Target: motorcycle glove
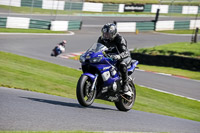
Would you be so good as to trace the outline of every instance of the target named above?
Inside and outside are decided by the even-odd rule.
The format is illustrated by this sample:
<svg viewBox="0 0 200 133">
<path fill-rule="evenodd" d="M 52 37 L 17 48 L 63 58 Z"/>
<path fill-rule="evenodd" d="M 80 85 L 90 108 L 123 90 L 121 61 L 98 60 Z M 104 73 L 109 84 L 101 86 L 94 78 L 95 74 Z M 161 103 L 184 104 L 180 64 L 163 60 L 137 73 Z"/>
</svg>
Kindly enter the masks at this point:
<svg viewBox="0 0 200 133">
<path fill-rule="evenodd" d="M 111 58 L 115 60 L 120 60 L 121 58 L 121 56 L 119 55 L 110 55 L 110 59 Z"/>
</svg>

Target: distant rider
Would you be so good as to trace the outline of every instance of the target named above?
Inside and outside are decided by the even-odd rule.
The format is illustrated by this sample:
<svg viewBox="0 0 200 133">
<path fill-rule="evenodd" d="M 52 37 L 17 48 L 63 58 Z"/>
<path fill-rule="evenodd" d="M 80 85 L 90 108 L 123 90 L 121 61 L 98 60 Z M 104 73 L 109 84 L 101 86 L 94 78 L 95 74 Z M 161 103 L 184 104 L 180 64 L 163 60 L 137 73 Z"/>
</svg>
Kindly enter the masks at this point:
<svg viewBox="0 0 200 133">
<path fill-rule="evenodd" d="M 66 40 L 64 40 L 57 45 L 59 46 L 60 45 L 64 47 L 65 49 Z"/>
<path fill-rule="evenodd" d="M 65 48 L 66 40 L 61 41 L 63 42 L 58 43 L 56 47 L 54 48 L 52 54 L 51 52 L 51 56 L 56 56 L 64 52 L 65 52 Z"/>
<path fill-rule="evenodd" d="M 116 25 L 112 23 L 108 23 L 103 26 L 101 30 L 102 34 L 98 39 L 98 43 L 100 43 L 104 45 L 110 49 L 112 50 L 110 52 L 109 50 L 110 56 L 110 57 L 118 61 L 116 67 L 118 68 L 122 75 L 123 85 L 123 92 L 127 92 L 128 90 L 128 75 L 127 66 L 130 64 L 131 60 L 130 54 L 127 48 L 127 42 L 117 31 Z"/>
<path fill-rule="evenodd" d="M 64 40 L 58 44 L 58 48 L 60 49 L 61 53 L 65 52 L 65 48 L 66 40 Z"/>
</svg>

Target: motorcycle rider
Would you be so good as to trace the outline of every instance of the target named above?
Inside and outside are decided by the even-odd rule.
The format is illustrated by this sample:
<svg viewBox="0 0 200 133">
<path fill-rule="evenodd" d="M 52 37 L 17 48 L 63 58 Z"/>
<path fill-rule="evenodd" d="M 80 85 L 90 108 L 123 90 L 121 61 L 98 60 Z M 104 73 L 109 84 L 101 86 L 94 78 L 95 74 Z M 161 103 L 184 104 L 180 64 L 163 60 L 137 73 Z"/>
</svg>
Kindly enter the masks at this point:
<svg viewBox="0 0 200 133">
<path fill-rule="evenodd" d="M 57 44 L 54 48 L 52 54 L 51 52 L 51 56 L 56 56 L 64 52 L 65 52 L 65 48 L 66 40 L 63 40 L 63 41 Z"/>
<path fill-rule="evenodd" d="M 116 60 L 117 60 L 117 66 L 116 66 L 119 70 L 122 75 L 123 85 L 122 83 L 123 90 L 122 90 L 124 93 L 128 91 L 128 73 L 127 68 L 130 63 L 132 59 L 131 60 L 130 54 L 127 48 L 127 42 L 117 31 L 116 25 L 112 23 L 108 23 L 104 25 L 101 30 L 102 34 L 98 39 L 98 41 L 97 42 L 102 44 L 109 48 L 110 57 Z"/>
<path fill-rule="evenodd" d="M 64 40 L 57 45 L 59 46 L 60 45 L 64 47 L 65 49 L 66 40 Z"/>
</svg>

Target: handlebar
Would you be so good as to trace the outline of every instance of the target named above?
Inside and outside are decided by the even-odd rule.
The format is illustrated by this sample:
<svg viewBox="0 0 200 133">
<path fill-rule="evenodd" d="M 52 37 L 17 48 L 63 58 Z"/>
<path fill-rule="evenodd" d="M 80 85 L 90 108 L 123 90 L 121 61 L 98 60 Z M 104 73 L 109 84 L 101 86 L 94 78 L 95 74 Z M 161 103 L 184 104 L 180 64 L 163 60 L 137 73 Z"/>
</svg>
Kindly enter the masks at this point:
<svg viewBox="0 0 200 133">
<path fill-rule="evenodd" d="M 103 54 L 104 56 L 112 61 L 114 61 L 114 59 L 109 56 L 110 55 L 105 52 L 107 51 L 104 51 Z"/>
</svg>

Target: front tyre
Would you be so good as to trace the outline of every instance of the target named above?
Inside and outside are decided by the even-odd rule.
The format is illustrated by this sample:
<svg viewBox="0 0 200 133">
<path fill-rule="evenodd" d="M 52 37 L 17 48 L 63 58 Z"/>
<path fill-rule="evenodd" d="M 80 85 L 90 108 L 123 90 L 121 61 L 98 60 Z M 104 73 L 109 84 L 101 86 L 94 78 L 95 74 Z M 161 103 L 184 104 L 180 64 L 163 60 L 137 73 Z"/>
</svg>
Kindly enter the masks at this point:
<svg viewBox="0 0 200 133">
<path fill-rule="evenodd" d="M 87 76 L 86 75 L 82 75 L 79 80 L 77 84 L 76 93 L 77 99 L 80 104 L 81 105 L 87 107 L 89 106 L 93 103 L 96 96 L 96 92 L 97 92 L 95 88 L 93 91 L 91 91 L 92 83 L 91 79 Z"/>
<path fill-rule="evenodd" d="M 130 96 L 123 94 L 121 94 L 120 98 L 119 96 L 119 101 L 117 102 L 115 102 L 115 106 L 116 106 L 118 110 L 123 111 L 129 111 L 133 106 L 135 102 L 136 95 L 136 91 L 135 86 L 132 80 L 130 81 L 128 81 L 129 89 L 132 93 L 132 95 Z"/>
</svg>

